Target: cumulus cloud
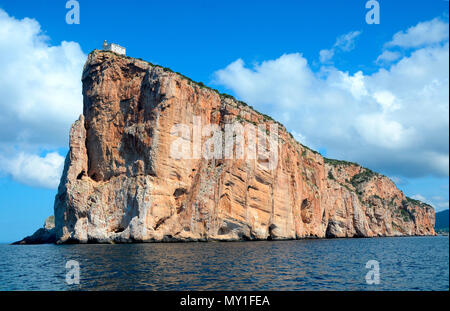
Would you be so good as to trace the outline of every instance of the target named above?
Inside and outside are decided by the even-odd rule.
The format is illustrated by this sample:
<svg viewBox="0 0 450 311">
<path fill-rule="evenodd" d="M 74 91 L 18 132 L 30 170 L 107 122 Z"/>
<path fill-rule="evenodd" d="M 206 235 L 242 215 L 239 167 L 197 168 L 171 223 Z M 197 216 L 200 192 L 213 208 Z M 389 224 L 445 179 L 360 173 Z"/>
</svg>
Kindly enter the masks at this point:
<svg viewBox="0 0 450 311">
<path fill-rule="evenodd" d="M 449 168 L 449 105 L 449 93 L 448 89 L 449 77 L 449 45 L 447 41 L 440 44 L 426 45 L 412 51 L 409 55 L 400 57 L 386 68 L 379 68 L 376 72 L 369 74 L 359 71 L 355 73 L 344 72 L 332 66 L 325 66 L 318 72 L 313 72 L 307 61 L 302 54 L 286 54 L 274 60 L 268 60 L 249 68 L 241 58 L 215 73 L 216 83 L 223 85 L 234 92 L 237 96 L 263 112 L 271 115 L 286 124 L 289 130 L 302 134 L 297 136 L 319 149 L 324 148 L 330 157 L 355 161 L 372 168 L 393 176 L 414 177 L 431 175 L 438 176 L 448 176 Z M 432 22 L 436 27 L 441 28 L 440 23 Z M 342 45 L 350 48 L 350 44 Z"/>
<path fill-rule="evenodd" d="M 334 56 L 336 51 L 342 51 L 347 52 L 353 50 L 355 46 L 355 40 L 361 33 L 361 31 L 353 31 L 346 34 L 339 36 L 331 49 L 324 49 L 319 52 L 319 58 L 321 63 L 326 63 L 330 61 Z"/>
<path fill-rule="evenodd" d="M 1 159 L 0 169 L 6 171 L 17 181 L 30 186 L 40 187 L 53 189 L 58 186 L 64 163 L 64 158 L 56 152 L 46 154 L 43 158 L 37 155 L 21 153 L 17 155 L 13 158 L 9 158 Z"/>
<path fill-rule="evenodd" d="M 53 177 L 55 172 L 60 168 L 61 161 L 57 161 L 56 154 L 50 153 L 43 157 L 39 157 L 43 150 L 54 150 L 67 146 L 68 133 L 71 124 L 82 111 L 81 74 L 84 62 L 87 56 L 83 53 L 78 43 L 64 41 L 59 45 L 51 45 L 48 38 L 43 32 L 37 20 L 27 18 L 20 20 L 8 15 L 4 10 L 0 9 L 0 108 L 2 112 L 0 116 L 0 156 L 4 163 L 0 168 L 0 173 L 8 174 L 18 181 L 33 185 L 54 187 Z M 47 169 L 49 172 L 41 172 L 41 176 L 34 173 L 41 169 Z"/>
<path fill-rule="evenodd" d="M 449 36 L 449 24 L 443 21 L 438 18 L 432 19 L 434 20 L 419 23 L 415 26 L 411 27 L 405 31 L 401 31 L 395 34 L 390 42 L 386 43 L 386 47 L 391 47 L 396 46 L 406 48 L 410 48 L 433 44 L 448 40 Z"/>
</svg>

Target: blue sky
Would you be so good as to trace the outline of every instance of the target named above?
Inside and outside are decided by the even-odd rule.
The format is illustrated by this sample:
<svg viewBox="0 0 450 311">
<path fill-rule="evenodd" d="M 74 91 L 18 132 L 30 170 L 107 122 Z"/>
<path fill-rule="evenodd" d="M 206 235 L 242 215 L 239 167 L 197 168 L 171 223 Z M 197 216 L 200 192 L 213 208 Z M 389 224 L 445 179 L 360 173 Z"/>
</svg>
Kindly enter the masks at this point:
<svg viewBox="0 0 450 311">
<path fill-rule="evenodd" d="M 27 1 L 0 0 L 0 21 L 12 26 L 4 33 L 11 38 L 2 42 L 0 31 L 0 73 L 0 84 L 6 80 L 8 87 L 0 88 L 0 106 L 4 112 L 0 127 L 0 195 L 0 242 L 11 242 L 34 232 L 53 211 L 53 200 L 56 193 L 53 168 L 59 166 L 67 151 L 68 129 L 82 109 L 80 82 L 82 64 L 90 51 L 101 48 L 104 39 L 127 47 L 127 55 L 144 59 L 165 66 L 248 102 L 260 111 L 271 115 L 285 124 L 298 140 L 319 150 L 326 156 L 356 161 L 390 176 L 407 195 L 426 200 L 440 210 L 448 208 L 448 114 L 448 74 L 442 56 L 448 55 L 448 1 L 380 0 L 380 25 L 367 25 L 365 1 L 205 1 L 102 1 L 80 0 L 80 25 L 66 24 L 66 1 L 45 0 Z M 37 85 L 34 81 L 40 81 L 39 90 L 29 90 L 40 95 L 30 104 L 13 91 Z M 18 80 L 25 79 L 16 85 L 10 72 L 2 71 L 1 66 L 29 63 L 36 71 L 18 66 Z M 55 77 L 68 77 L 60 92 L 54 92 Z M 408 70 L 421 72 L 420 78 L 407 82 Z M 35 60 L 29 60 L 22 47 L 34 49 Z M 419 95 L 405 92 L 409 86 L 424 89 Z M 288 97 L 284 88 L 287 84 L 296 90 Z M 332 53 L 330 58 L 321 60 L 321 54 Z M 315 89 L 325 96 L 315 97 Z M 22 19 L 35 19 L 35 25 Z M 271 85 L 274 89 L 269 91 L 263 85 Z M 54 73 L 54 67 L 65 68 Z M 308 87 L 296 87 L 304 82 Z M 34 28 L 38 22 L 40 31 Z M 380 130 L 379 124 L 387 124 Z"/>
</svg>

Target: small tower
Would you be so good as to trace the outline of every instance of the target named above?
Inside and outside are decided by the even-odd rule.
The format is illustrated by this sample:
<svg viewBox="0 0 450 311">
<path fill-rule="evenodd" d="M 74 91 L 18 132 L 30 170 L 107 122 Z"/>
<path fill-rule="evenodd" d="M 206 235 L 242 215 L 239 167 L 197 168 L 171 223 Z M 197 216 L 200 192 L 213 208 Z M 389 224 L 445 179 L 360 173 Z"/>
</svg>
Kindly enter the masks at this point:
<svg viewBox="0 0 450 311">
<path fill-rule="evenodd" d="M 103 50 L 106 51 L 111 51 L 117 54 L 122 55 L 126 55 L 126 49 L 123 47 L 117 44 L 111 43 L 108 44 L 108 43 L 105 39 L 103 45 Z"/>
</svg>

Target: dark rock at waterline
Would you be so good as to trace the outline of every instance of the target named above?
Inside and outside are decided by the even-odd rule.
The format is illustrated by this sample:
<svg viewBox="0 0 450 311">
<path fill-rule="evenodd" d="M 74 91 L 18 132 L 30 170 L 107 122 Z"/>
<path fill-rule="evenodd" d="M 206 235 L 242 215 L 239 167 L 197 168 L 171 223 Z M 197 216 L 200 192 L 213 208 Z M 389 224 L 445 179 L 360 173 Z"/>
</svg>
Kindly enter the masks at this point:
<svg viewBox="0 0 450 311">
<path fill-rule="evenodd" d="M 43 228 L 38 229 L 33 235 L 25 237 L 25 238 L 19 241 L 12 243 L 14 245 L 38 244 L 52 244 L 56 242 L 56 234 L 55 229 L 54 216 L 51 216 L 46 219 Z"/>
</svg>

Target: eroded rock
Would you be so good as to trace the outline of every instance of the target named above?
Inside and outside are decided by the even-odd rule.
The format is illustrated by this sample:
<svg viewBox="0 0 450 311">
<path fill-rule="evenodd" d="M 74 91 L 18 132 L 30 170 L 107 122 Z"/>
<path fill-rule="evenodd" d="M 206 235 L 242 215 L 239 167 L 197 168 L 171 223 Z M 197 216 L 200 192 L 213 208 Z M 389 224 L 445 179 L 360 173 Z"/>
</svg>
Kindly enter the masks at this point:
<svg viewBox="0 0 450 311">
<path fill-rule="evenodd" d="M 360 237 L 418 235 L 434 235 L 434 211 L 431 206 L 409 199 L 386 177 L 372 172 L 356 164 L 325 159 L 319 154 L 296 142 L 283 126 L 279 125 L 278 163 L 275 170 L 267 170 L 257 160 L 239 159 L 172 159 L 169 149 L 175 138 L 170 132 L 174 124 L 193 124 L 193 116 L 199 116 L 204 124 L 212 123 L 223 129 L 226 123 L 235 122 L 270 125 L 274 121 L 240 102 L 211 90 L 169 70 L 139 60 L 94 50 L 89 56 L 83 72 L 83 88 L 84 102 L 83 115 L 73 124 L 70 135 L 70 150 L 66 159 L 64 171 L 55 201 L 56 236 L 59 243 L 78 242 L 119 243 L 134 242 L 279 239 L 292 239 L 310 237 Z"/>
</svg>

